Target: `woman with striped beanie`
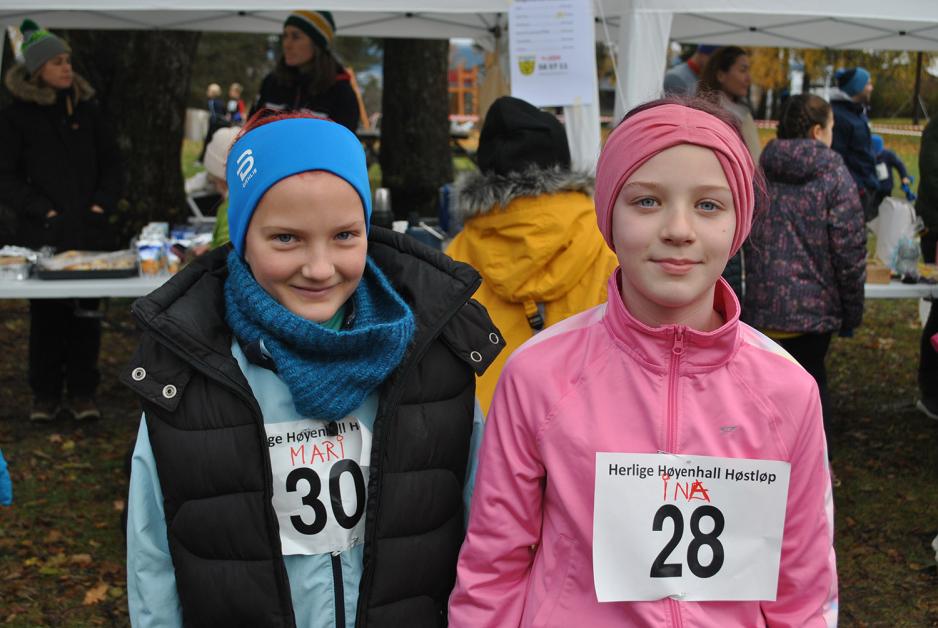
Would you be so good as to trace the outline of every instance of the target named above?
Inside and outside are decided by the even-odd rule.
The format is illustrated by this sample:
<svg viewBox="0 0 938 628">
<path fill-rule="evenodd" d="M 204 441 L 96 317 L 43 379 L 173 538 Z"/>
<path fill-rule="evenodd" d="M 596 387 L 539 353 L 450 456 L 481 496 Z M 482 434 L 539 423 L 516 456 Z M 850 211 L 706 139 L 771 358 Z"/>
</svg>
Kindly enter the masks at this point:
<svg viewBox="0 0 938 628">
<path fill-rule="evenodd" d="M 332 47 L 335 34 L 335 23 L 330 11 L 297 10 L 290 13 L 284 23 L 282 35 L 282 54 L 275 69 L 263 79 L 256 102 L 250 111 L 251 116 L 263 107 L 284 111 L 304 110 L 333 120 L 355 132 L 359 118 L 359 104 L 349 74 L 333 56 Z"/>
</svg>

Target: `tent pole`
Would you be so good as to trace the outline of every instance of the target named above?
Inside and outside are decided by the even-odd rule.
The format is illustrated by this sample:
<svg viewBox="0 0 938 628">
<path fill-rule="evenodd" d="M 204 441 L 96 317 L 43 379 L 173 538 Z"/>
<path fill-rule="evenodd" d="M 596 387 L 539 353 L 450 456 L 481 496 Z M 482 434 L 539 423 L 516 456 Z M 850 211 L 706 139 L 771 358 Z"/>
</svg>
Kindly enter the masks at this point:
<svg viewBox="0 0 938 628">
<path fill-rule="evenodd" d="M 5 55 L 6 50 L 6 46 L 10 42 L 8 34 L 8 27 L 2 27 L 2 33 L 0 33 L 0 77 L 5 76 L 4 72 L 5 68 L 3 68 L 3 59 Z M 11 50 L 11 56 L 15 52 Z"/>
<path fill-rule="evenodd" d="M 921 73 L 923 57 L 923 52 L 919 51 L 917 54 L 916 68 L 913 99 L 913 124 L 919 124 L 919 105 L 921 85 Z"/>
</svg>

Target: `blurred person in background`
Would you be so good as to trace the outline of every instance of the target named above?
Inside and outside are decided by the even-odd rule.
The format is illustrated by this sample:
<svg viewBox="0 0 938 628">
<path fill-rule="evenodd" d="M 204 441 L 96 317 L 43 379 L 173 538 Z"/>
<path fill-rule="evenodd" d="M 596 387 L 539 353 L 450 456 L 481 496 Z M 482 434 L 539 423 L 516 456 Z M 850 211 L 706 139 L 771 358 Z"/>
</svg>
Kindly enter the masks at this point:
<svg viewBox="0 0 938 628">
<path fill-rule="evenodd" d="M 479 379 L 476 393 L 484 412 L 488 409 L 500 373 L 511 352 L 544 328 L 605 301 L 607 280 L 618 264 L 614 253 L 607 248 L 596 225 L 592 197 L 594 181 L 590 174 L 572 171 L 565 129 L 555 116 L 519 99 L 505 96 L 495 101 L 487 113 L 480 136 L 478 152 L 478 170 L 457 181 L 455 206 L 465 226 L 454 239 L 446 252 L 454 259 L 471 264 L 484 278 L 474 298 L 484 305 L 503 336 L 507 347 Z"/>
<path fill-rule="evenodd" d="M 835 122 L 833 136 L 832 149 L 841 155 L 855 182 L 866 221 L 872 220 L 878 212 L 877 193 L 879 183 L 876 172 L 876 160 L 872 145 L 872 136 L 866 109 L 868 105 L 873 88 L 869 72 L 861 66 L 837 71 L 835 75 L 836 86 L 831 92 L 831 101 Z"/>
<path fill-rule="evenodd" d="M 718 49 L 713 53 L 703 70 L 697 89 L 698 95 L 711 100 L 734 115 L 739 122 L 742 136 L 754 163 L 758 163 L 761 152 L 761 141 L 749 106 L 747 101 L 751 82 L 750 69 L 750 57 L 744 49 L 736 46 L 726 46 Z M 743 302 L 746 282 L 744 251 L 740 249 L 729 261 L 722 275 L 730 284 L 740 301 Z"/>
<path fill-rule="evenodd" d="M 207 146 L 218 129 L 226 127 L 230 124 L 226 107 L 226 103 L 222 99 L 222 88 L 216 83 L 211 83 L 206 90 L 207 106 L 209 114 L 208 125 L 201 152 L 197 161 L 202 164 Z"/>
<path fill-rule="evenodd" d="M 683 96 L 696 96 L 698 81 L 703 69 L 712 54 L 718 47 L 711 45 L 698 45 L 692 55 L 685 61 L 676 65 L 668 70 L 665 74 L 663 85 L 663 90 L 666 95 L 671 94 Z"/>
<path fill-rule="evenodd" d="M 789 97 L 782 109 L 777 139 L 770 141 L 761 155 L 761 165 L 767 180 L 769 208 L 760 224 L 755 226 L 746 245 L 747 287 L 741 318 L 781 344 L 812 376 L 818 384 L 826 434 L 830 434 L 830 408 L 825 361 L 832 335 L 851 336 L 862 320 L 864 299 L 866 232 L 852 178 L 839 155 L 830 149 L 834 122 L 830 105 L 822 98 L 807 93 Z"/>
<path fill-rule="evenodd" d="M 245 104 L 241 97 L 243 92 L 243 86 L 238 83 L 233 83 L 229 86 L 228 97 L 229 99 L 226 105 L 226 114 L 229 121 L 233 124 L 241 125 L 245 119 L 246 109 Z"/>
<path fill-rule="evenodd" d="M 226 170 L 227 156 L 230 148 L 241 129 L 240 127 L 228 127 L 220 130 L 215 134 L 206 151 L 204 164 L 207 176 L 222 200 L 217 210 L 213 233 L 212 248 L 217 248 L 229 241 L 228 214 L 228 187 L 226 179 Z"/>
<path fill-rule="evenodd" d="M 94 89 L 72 69 L 69 45 L 28 18 L 22 23 L 24 63 L 15 65 L 6 75 L 5 83 L 14 101 L 0 113 L 0 200 L 17 212 L 18 244 L 34 249 L 49 246 L 59 250 L 112 250 L 113 238 L 109 220 L 123 191 L 119 151 L 105 117 L 94 100 Z M 66 411 L 79 420 L 101 418 L 94 396 L 100 378 L 97 365 L 101 333 L 99 299 L 38 299 L 30 301 L 29 380 L 34 399 L 29 416 L 32 421 L 50 421 L 60 413 L 64 386 L 67 396 Z"/>
<path fill-rule="evenodd" d="M 0 506 L 11 506 L 13 502 L 13 489 L 8 467 L 1 450 L 0 451 Z"/>
<path fill-rule="evenodd" d="M 304 110 L 330 119 L 341 124 L 353 132 L 357 129 L 360 112 L 357 96 L 351 84 L 351 76 L 332 55 L 331 46 L 335 36 L 335 23 L 330 11 L 318 11 L 298 10 L 292 12 L 284 22 L 282 37 L 282 54 L 275 69 L 263 79 L 256 102 L 250 111 L 251 116 L 262 108 L 278 110 Z"/>
<path fill-rule="evenodd" d="M 928 264 L 936 264 L 936 247 L 938 247 L 938 124 L 933 117 L 928 123 L 922 133 L 919 153 L 919 174 L 920 178 L 915 206 L 916 213 L 922 218 L 925 228 L 920 240 L 921 250 L 924 262 Z M 938 353 L 930 340 L 938 331 L 938 308 L 932 300 L 930 312 L 920 339 L 920 354 L 918 370 L 918 384 L 920 396 L 916 406 L 920 411 L 931 419 L 938 420 Z"/>
<path fill-rule="evenodd" d="M 877 192 L 875 204 L 877 208 L 882 200 L 892 195 L 894 184 L 894 172 L 898 172 L 901 185 L 910 192 L 911 179 L 905 164 L 895 152 L 885 147 L 884 140 L 881 135 L 873 134 L 871 138 L 873 152 L 876 159 L 876 173 L 879 186 Z M 910 200 L 915 200 L 913 196 Z"/>
</svg>

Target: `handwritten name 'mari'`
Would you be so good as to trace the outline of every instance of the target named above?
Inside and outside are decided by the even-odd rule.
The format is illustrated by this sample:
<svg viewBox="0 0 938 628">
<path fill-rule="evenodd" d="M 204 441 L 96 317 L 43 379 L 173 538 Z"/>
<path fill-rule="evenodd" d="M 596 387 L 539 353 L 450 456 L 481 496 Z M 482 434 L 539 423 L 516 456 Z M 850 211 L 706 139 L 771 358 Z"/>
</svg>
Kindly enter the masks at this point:
<svg viewBox="0 0 938 628">
<path fill-rule="evenodd" d="M 700 479 L 724 479 L 739 482 L 755 482 L 767 484 L 771 484 L 776 481 L 776 474 L 756 470 L 752 471 L 737 470 L 731 467 L 713 467 L 705 468 L 700 466 L 692 467 L 671 467 L 664 465 L 658 465 L 657 470 L 651 466 L 645 466 L 634 463 L 629 466 L 610 464 L 608 474 L 612 476 L 634 477 L 640 479 L 659 477 L 673 479 L 691 478 Z"/>
</svg>

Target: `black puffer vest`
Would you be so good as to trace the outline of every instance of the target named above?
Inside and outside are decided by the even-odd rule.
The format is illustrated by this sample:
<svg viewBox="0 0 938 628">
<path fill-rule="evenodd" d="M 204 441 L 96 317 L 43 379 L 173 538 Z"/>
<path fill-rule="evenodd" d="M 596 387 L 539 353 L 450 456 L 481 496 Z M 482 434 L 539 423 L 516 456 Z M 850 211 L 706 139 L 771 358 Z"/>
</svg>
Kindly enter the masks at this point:
<svg viewBox="0 0 938 628">
<path fill-rule="evenodd" d="M 169 542 L 185 626 L 295 627 L 289 584 L 281 553 L 277 518 L 271 504 L 272 480 L 263 421 L 258 405 L 230 350 L 231 332 L 224 320 L 225 247 L 196 261 L 158 290 L 134 303 L 133 310 L 144 332 L 140 346 L 121 378 L 141 397 L 163 494 Z M 470 298 L 481 281 L 475 271 L 400 234 L 373 227 L 368 252 L 413 310 L 418 328 L 402 363 L 380 389 L 380 403 L 375 423 L 367 506 L 364 563 L 356 626 L 445 626 L 447 601 L 455 580 L 456 559 L 464 536 L 462 493 L 468 461 L 475 392 L 474 373 L 481 373 L 504 346 L 485 310 Z"/>
</svg>

